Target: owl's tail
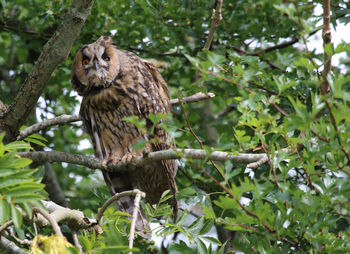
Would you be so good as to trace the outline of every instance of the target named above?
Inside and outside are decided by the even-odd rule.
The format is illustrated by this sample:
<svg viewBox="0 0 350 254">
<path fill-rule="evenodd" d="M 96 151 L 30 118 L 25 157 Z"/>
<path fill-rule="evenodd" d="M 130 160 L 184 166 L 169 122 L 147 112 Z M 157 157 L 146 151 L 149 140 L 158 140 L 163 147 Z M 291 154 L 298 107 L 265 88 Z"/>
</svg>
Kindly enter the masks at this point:
<svg viewBox="0 0 350 254">
<path fill-rule="evenodd" d="M 129 175 L 125 172 L 121 172 L 115 173 L 103 171 L 104 179 L 109 190 L 112 196 L 123 191 L 132 190 L 132 186 L 127 185 L 126 183 L 130 182 Z M 149 225 L 144 212 L 140 206 L 138 217 L 136 223 L 135 230 L 141 235 L 146 238 L 150 238 L 150 235 L 146 233 L 150 231 Z M 134 206 L 134 196 L 125 196 L 116 201 L 117 210 L 127 213 L 131 215 L 133 214 Z"/>
</svg>

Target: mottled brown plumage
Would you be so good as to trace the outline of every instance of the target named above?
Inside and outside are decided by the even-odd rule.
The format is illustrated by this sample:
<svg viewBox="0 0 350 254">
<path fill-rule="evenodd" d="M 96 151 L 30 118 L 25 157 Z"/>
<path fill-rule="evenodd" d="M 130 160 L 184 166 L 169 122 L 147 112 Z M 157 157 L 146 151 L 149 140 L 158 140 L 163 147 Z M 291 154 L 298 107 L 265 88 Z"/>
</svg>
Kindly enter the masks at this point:
<svg viewBox="0 0 350 254">
<path fill-rule="evenodd" d="M 98 158 L 103 159 L 105 165 L 110 161 L 116 164 L 119 160 L 129 161 L 136 156 L 141 156 L 144 150 L 133 150 L 133 144 L 141 140 L 156 140 L 156 142 L 149 142 L 146 146 L 147 151 L 156 151 L 170 148 L 168 135 L 166 131 L 161 128 L 159 122 L 154 129 L 154 133 L 143 133 L 133 124 L 121 119 L 134 115 L 146 120 L 146 126 L 150 128 L 153 124 L 148 117 L 150 113 L 155 114 L 160 113 L 167 114 L 171 112 L 171 108 L 168 87 L 158 71 L 152 64 L 127 51 L 116 49 L 113 45 L 110 37 L 102 36 L 94 43 L 82 46 L 77 52 L 73 66 L 71 82 L 74 89 L 83 97 L 80 112 L 86 130 L 90 136 L 94 147 L 95 154 Z M 116 173 L 102 171 L 109 191 L 112 195 L 121 191 L 138 188 L 146 193 L 146 201 L 153 204 L 158 202 L 161 194 L 169 188 L 175 196 L 177 189 L 174 178 L 177 170 L 176 160 L 166 160 L 147 165 L 137 171 Z M 133 198 L 125 197 L 117 203 L 119 209 L 131 213 L 133 206 Z M 141 224 L 145 225 L 145 220 L 138 222 L 137 230 L 141 231 Z M 172 203 L 176 207 L 175 198 Z"/>
</svg>

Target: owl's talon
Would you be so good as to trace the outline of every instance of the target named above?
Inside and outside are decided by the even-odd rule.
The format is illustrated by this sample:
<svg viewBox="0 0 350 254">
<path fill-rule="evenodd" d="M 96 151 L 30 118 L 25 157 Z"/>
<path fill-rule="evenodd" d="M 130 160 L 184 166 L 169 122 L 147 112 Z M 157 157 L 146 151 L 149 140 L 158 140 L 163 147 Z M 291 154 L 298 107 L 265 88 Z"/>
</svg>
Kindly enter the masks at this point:
<svg viewBox="0 0 350 254">
<path fill-rule="evenodd" d="M 132 162 L 132 161 L 135 157 L 133 154 L 129 153 L 125 154 L 121 159 L 121 161 L 124 163 L 128 163 Z"/>
<path fill-rule="evenodd" d="M 107 169 L 108 165 L 109 162 L 113 160 L 112 159 L 111 157 L 109 157 L 105 158 L 102 162 L 102 167 L 105 169 Z"/>
</svg>

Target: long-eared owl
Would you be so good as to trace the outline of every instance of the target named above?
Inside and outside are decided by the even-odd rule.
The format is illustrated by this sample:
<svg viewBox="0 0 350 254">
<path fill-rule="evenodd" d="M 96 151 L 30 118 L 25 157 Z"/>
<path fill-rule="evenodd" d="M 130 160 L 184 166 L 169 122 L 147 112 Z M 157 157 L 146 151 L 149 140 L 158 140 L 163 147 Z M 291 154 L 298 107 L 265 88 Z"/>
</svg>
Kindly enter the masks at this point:
<svg viewBox="0 0 350 254">
<path fill-rule="evenodd" d="M 103 160 L 104 165 L 111 161 L 115 164 L 120 161 L 129 161 L 136 156 L 141 156 L 144 150 L 134 150 L 133 144 L 142 140 L 149 141 L 145 148 L 148 152 L 170 149 L 168 133 L 158 123 L 152 128 L 153 124 L 148 115 L 160 113 L 167 114 L 171 112 L 171 107 L 168 87 L 158 70 L 150 63 L 127 51 L 116 49 L 110 37 L 102 36 L 92 44 L 81 46 L 77 51 L 72 68 L 71 83 L 73 88 L 83 97 L 80 110 L 80 114 L 83 124 L 93 143 L 95 156 Z M 104 179 L 111 195 L 127 190 L 138 188 L 146 193 L 146 201 L 153 204 L 158 202 L 162 193 L 169 188 L 174 196 L 177 191 L 175 176 L 177 169 L 176 160 L 165 160 L 151 163 L 137 170 L 114 173 L 103 170 Z M 129 116 L 136 116 L 140 119 L 145 119 L 147 128 L 153 129 L 153 134 L 142 130 L 130 122 L 122 119 Z M 130 213 L 133 209 L 133 197 L 124 197 L 117 202 L 118 209 Z M 141 211 L 141 217 L 137 224 L 137 230 L 141 232 L 146 223 Z"/>
</svg>

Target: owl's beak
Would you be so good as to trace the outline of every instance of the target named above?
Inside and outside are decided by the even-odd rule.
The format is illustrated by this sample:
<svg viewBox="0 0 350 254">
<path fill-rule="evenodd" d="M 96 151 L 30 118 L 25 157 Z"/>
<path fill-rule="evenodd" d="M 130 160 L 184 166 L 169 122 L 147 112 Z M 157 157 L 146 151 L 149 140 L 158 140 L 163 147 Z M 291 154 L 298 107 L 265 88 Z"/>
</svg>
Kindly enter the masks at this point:
<svg viewBox="0 0 350 254">
<path fill-rule="evenodd" d="M 100 69 L 98 68 L 100 68 L 98 63 L 95 61 L 94 60 L 93 67 L 96 71 Z"/>
</svg>

